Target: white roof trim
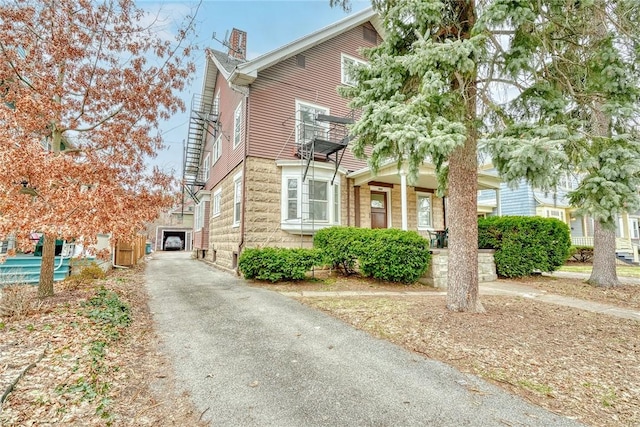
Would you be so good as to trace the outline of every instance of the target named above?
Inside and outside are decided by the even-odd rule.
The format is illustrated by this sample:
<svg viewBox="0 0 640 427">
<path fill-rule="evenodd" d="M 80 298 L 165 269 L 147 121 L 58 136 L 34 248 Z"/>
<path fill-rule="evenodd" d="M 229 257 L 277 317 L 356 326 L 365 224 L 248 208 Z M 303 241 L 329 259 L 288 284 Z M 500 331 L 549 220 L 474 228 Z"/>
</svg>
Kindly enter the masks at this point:
<svg viewBox="0 0 640 427">
<path fill-rule="evenodd" d="M 291 167 L 306 168 L 306 163 L 301 160 L 276 160 L 275 162 L 277 167 Z M 314 164 L 309 166 L 310 169 L 314 167 L 318 169 L 330 171 L 335 171 L 335 163 L 327 163 L 315 161 Z M 339 165 L 338 169 L 338 173 L 345 175 L 347 174 L 347 170 Z"/>
<path fill-rule="evenodd" d="M 257 78 L 258 72 L 263 70 L 297 54 L 334 37 L 350 29 L 369 21 L 371 21 L 378 33 L 382 35 L 382 29 L 381 22 L 376 12 L 370 7 L 369 7 L 332 24 L 272 51 L 262 55 L 252 60 L 238 65 L 235 70 L 231 73 L 230 78 L 224 77 L 232 83 L 240 85 L 246 85 L 251 83 Z"/>
</svg>

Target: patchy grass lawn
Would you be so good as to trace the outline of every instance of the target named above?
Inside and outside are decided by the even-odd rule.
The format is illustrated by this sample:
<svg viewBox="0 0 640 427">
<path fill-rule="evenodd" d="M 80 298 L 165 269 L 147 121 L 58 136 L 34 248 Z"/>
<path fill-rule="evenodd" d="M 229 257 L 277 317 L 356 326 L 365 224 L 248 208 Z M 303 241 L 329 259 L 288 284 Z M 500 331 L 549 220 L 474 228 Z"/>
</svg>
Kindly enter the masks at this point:
<svg viewBox="0 0 640 427">
<path fill-rule="evenodd" d="M 560 267 L 559 271 L 583 273 L 590 274 L 592 270 L 592 264 L 571 263 Z M 627 266 L 617 265 L 617 273 L 619 277 L 625 277 L 640 278 L 640 267 L 632 266 Z"/>
<path fill-rule="evenodd" d="M 406 292 L 400 297 L 296 297 L 302 302 L 332 315 L 379 338 L 387 340 L 426 357 L 442 361 L 463 371 L 478 375 L 538 405 L 593 426 L 640 426 L 640 322 L 553 305 L 519 297 L 485 296 L 481 298 L 487 312 L 483 314 L 452 313 L 445 309 L 445 297 L 427 287 L 392 285 L 359 278 L 333 278 L 275 285 L 260 283 L 253 284 L 280 291 L 311 290 L 353 290 L 368 291 L 397 289 Z M 548 277 L 533 277 L 516 281 L 544 291 L 617 305 L 640 310 L 640 286 L 623 286 L 619 288 L 595 288 L 575 279 L 560 279 Z"/>
</svg>

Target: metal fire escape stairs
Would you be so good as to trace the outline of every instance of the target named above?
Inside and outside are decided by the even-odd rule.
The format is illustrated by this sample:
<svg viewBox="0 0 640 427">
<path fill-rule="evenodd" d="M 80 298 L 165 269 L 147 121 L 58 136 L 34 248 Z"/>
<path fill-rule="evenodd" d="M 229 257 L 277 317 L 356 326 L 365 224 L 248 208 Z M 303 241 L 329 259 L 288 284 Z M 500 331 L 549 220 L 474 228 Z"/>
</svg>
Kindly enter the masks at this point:
<svg viewBox="0 0 640 427">
<path fill-rule="evenodd" d="M 192 99 L 189 121 L 188 135 L 184 149 L 183 179 L 185 192 L 193 199 L 196 204 L 200 202 L 197 196 L 198 191 L 204 187 L 206 183 L 201 170 L 201 164 L 208 134 L 215 138 L 217 133 L 219 112 L 218 107 L 213 101 L 212 97 L 195 94 Z"/>
<path fill-rule="evenodd" d="M 341 117 L 322 114 L 316 114 L 313 121 L 303 121 L 298 124 L 299 128 L 298 133 L 300 142 L 297 146 L 296 154 L 301 160 L 302 165 L 301 196 L 303 201 L 302 205 L 300 226 L 301 225 L 300 235 L 315 234 L 315 228 L 316 214 L 313 207 L 314 201 L 321 195 L 314 195 L 314 186 L 310 183 L 315 180 L 315 170 L 314 165 L 315 161 L 332 162 L 336 165 L 330 184 L 332 188 L 345 151 L 352 138 L 348 131 L 347 125 L 354 123 L 353 117 Z M 310 224 L 311 232 L 305 230 Z M 301 247 L 304 247 L 304 240 L 301 240 Z"/>
<path fill-rule="evenodd" d="M 317 160 L 330 161 L 335 164 L 334 174 L 331 182 L 332 186 L 336 176 L 346 148 L 352 137 L 348 131 L 347 125 L 354 123 L 353 117 L 341 117 L 322 114 L 317 114 L 313 123 L 305 122 L 300 124 L 300 130 L 301 140 L 297 147 L 297 156 L 303 161 L 304 169 L 302 181 L 305 182 L 313 161 Z"/>
</svg>

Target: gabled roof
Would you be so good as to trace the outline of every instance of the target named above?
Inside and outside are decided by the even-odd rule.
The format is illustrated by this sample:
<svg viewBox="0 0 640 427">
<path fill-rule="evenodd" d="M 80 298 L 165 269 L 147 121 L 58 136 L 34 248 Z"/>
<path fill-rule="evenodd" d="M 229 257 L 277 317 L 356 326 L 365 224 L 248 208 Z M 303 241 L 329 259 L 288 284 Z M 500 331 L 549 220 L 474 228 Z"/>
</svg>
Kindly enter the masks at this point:
<svg viewBox="0 0 640 427">
<path fill-rule="evenodd" d="M 216 50 L 208 50 L 207 55 L 229 83 L 241 86 L 251 84 L 257 77 L 259 72 L 278 63 L 326 41 L 338 35 L 367 22 L 371 23 L 379 34 L 383 35 L 382 23 L 377 13 L 371 8 L 367 8 L 299 39 L 249 61 L 240 61 Z M 207 63 L 205 82 L 205 87 L 213 87 L 206 83 L 211 81 L 211 77 L 215 78 L 216 70 L 211 70 Z"/>
</svg>

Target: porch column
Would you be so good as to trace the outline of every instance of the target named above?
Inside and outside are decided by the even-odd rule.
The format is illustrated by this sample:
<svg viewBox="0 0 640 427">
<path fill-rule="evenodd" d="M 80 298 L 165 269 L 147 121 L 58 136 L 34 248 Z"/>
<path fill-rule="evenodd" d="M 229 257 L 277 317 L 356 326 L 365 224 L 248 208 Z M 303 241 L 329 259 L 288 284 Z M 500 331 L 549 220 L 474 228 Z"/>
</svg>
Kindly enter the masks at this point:
<svg viewBox="0 0 640 427">
<path fill-rule="evenodd" d="M 402 223 L 402 230 L 408 230 L 407 201 L 407 184 L 406 173 L 403 169 L 401 172 L 400 170 L 401 186 L 401 201 Z"/>
<path fill-rule="evenodd" d="M 620 230 L 620 237 L 625 239 L 631 242 L 631 235 L 629 227 L 629 214 L 626 212 L 622 214 L 622 230 Z"/>
<path fill-rule="evenodd" d="M 500 189 L 498 188 L 495 189 L 496 201 L 496 212 L 497 216 L 502 216 L 501 204 L 500 199 Z"/>
</svg>

